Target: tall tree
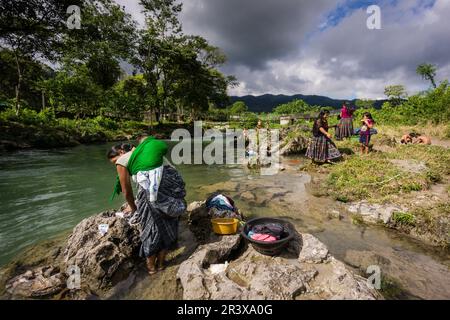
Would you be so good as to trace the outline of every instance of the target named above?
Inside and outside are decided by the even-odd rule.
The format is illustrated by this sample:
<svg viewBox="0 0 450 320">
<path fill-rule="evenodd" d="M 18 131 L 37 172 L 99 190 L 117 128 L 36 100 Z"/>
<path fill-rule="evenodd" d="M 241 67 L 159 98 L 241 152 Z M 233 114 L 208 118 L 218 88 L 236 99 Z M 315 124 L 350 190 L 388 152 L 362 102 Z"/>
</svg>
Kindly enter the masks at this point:
<svg viewBox="0 0 450 320">
<path fill-rule="evenodd" d="M 438 88 L 437 87 L 435 80 L 436 72 L 437 69 L 435 65 L 427 63 L 425 63 L 420 65 L 419 65 L 416 70 L 417 74 L 421 76 L 422 76 L 423 79 L 428 80 L 429 80 L 434 88 Z"/>
<path fill-rule="evenodd" d="M 15 60 L 17 79 L 15 85 L 15 105 L 16 113 L 19 112 L 24 69 L 24 65 L 22 62 L 26 60 L 33 60 L 37 57 L 50 60 L 54 60 L 60 48 L 61 40 L 59 35 L 67 29 L 66 24 L 67 15 L 66 10 L 71 5 L 81 5 L 82 0 L 16 0 L 12 1 L 0 1 L 0 46 L 12 51 Z"/>
<path fill-rule="evenodd" d="M 407 93 L 405 87 L 402 85 L 392 85 L 386 87 L 384 92 L 386 96 L 387 96 L 392 103 L 392 104 L 396 106 L 400 104 L 402 100 L 406 98 L 407 97 Z"/>
</svg>

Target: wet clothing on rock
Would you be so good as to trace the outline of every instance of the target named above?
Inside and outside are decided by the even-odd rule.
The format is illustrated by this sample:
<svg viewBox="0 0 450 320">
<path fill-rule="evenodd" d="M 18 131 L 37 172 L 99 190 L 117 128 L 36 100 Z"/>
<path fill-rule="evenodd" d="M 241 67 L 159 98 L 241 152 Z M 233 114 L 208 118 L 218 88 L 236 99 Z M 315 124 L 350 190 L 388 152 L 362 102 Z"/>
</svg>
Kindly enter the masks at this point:
<svg viewBox="0 0 450 320">
<path fill-rule="evenodd" d="M 213 218 L 235 218 L 242 219 L 239 213 L 237 208 L 235 206 L 234 202 L 231 198 L 224 195 L 215 193 L 209 197 L 206 201 L 206 207 L 208 210 L 208 214 Z"/>
</svg>

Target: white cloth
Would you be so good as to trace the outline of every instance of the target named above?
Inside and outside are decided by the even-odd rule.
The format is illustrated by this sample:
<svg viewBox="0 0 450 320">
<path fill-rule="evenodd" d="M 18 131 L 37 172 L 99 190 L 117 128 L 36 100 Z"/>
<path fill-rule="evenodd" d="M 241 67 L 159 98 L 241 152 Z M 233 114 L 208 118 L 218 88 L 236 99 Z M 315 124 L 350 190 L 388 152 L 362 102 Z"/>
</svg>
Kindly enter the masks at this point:
<svg viewBox="0 0 450 320">
<path fill-rule="evenodd" d="M 142 171 L 138 172 L 134 177 L 133 175 L 133 180 L 142 188 L 148 192 L 149 198 L 150 203 L 154 203 L 157 199 L 158 190 L 160 185 L 161 180 L 164 166 L 159 167 L 148 171 Z"/>
</svg>

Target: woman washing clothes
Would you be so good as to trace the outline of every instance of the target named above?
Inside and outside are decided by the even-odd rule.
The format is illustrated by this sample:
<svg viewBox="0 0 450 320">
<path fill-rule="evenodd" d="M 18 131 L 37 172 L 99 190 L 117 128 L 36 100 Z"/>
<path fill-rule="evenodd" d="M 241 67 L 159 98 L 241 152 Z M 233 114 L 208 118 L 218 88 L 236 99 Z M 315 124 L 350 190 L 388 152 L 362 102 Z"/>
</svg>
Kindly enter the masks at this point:
<svg viewBox="0 0 450 320">
<path fill-rule="evenodd" d="M 123 192 L 128 205 L 124 212 L 130 219 L 130 223 L 139 223 L 141 231 L 141 241 L 140 256 L 146 258 L 149 275 L 164 269 L 165 259 L 168 250 L 176 244 L 178 233 L 178 218 L 186 209 L 184 182 L 176 170 L 170 166 L 164 166 L 164 157 L 168 149 L 166 143 L 151 136 L 142 139 L 140 144 L 135 148 L 129 145 L 121 145 L 113 147 L 108 153 L 108 158 L 116 167 L 118 175 L 112 198 Z M 135 203 L 131 181 L 131 176 L 138 186 L 138 192 Z"/>
</svg>

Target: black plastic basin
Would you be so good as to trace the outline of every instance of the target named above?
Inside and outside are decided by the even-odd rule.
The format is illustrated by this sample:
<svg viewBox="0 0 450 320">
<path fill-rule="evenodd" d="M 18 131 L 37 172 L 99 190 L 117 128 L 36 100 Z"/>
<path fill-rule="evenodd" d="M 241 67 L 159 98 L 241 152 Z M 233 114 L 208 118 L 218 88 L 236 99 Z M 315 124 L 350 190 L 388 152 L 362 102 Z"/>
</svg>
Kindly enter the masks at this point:
<svg viewBox="0 0 450 320">
<path fill-rule="evenodd" d="M 247 222 L 243 229 L 242 228 L 241 234 L 247 241 L 251 243 L 254 249 L 260 253 L 266 255 L 273 256 L 277 255 L 283 251 L 283 250 L 294 236 L 294 234 L 291 229 L 288 222 L 279 219 L 271 218 L 256 218 Z M 257 241 L 252 239 L 248 236 L 248 232 L 256 225 L 264 224 L 265 223 L 278 223 L 284 227 L 284 233 L 279 241 L 269 242 Z"/>
</svg>

